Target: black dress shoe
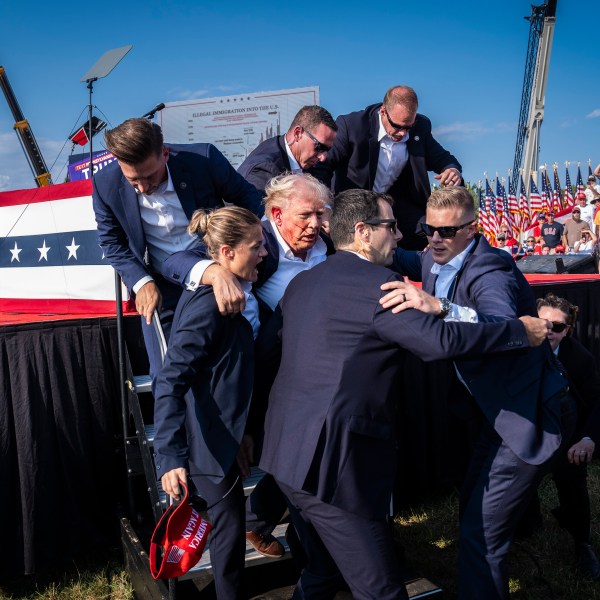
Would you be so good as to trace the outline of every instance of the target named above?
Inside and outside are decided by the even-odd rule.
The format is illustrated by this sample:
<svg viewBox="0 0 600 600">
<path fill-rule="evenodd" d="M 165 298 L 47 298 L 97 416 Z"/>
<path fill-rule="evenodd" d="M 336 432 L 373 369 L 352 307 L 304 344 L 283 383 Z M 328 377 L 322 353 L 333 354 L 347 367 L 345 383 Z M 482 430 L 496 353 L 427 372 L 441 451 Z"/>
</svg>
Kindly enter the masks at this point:
<svg viewBox="0 0 600 600">
<path fill-rule="evenodd" d="M 588 579 L 595 581 L 600 580 L 600 564 L 590 544 L 580 543 L 576 545 L 576 555 L 578 567 L 581 573 Z"/>
</svg>

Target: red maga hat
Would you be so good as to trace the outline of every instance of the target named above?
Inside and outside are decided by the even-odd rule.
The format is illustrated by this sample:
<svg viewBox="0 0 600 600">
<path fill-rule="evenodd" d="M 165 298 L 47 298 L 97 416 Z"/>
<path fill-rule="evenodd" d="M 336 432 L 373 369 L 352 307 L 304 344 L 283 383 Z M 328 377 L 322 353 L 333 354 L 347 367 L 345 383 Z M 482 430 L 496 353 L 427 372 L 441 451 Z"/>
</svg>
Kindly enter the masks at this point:
<svg viewBox="0 0 600 600">
<path fill-rule="evenodd" d="M 191 505 L 188 499 L 188 487 L 180 481 L 185 491 L 184 499 L 178 505 L 172 504 L 163 515 L 152 534 L 150 548 L 150 570 L 154 579 L 167 579 L 180 577 L 193 567 L 200 559 L 205 548 L 212 525 L 201 517 L 200 513 Z"/>
</svg>

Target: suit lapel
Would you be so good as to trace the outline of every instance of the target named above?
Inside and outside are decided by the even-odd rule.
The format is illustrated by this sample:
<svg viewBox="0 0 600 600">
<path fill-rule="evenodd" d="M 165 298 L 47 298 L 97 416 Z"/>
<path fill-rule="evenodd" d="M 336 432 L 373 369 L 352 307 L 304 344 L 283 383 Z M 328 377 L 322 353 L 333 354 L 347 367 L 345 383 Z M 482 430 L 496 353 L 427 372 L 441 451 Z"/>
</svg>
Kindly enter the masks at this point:
<svg viewBox="0 0 600 600">
<path fill-rule="evenodd" d="M 426 292 L 431 295 L 435 295 L 435 282 L 438 276 L 431 273 L 431 269 L 433 262 L 430 251 L 423 254 L 422 273 L 422 289 Z"/>
<path fill-rule="evenodd" d="M 191 172 L 187 170 L 178 156 L 170 156 L 168 162 L 169 171 L 172 179 L 175 191 L 181 203 L 183 209 L 188 219 L 191 219 L 193 213 L 197 207 L 195 200 L 193 184 Z"/>
<path fill-rule="evenodd" d="M 379 106 L 373 113 L 370 123 L 369 150 L 369 176 L 368 189 L 372 189 L 373 187 L 377 169 L 380 146 L 378 139 L 379 127 Z"/>
<path fill-rule="evenodd" d="M 130 226 L 129 228 L 130 246 L 138 251 L 141 257 L 145 251 L 145 238 L 141 218 L 139 205 L 136 191 L 130 183 L 122 176 L 119 192 L 122 206 L 124 207 L 125 215 Z"/>
<path fill-rule="evenodd" d="M 286 171 L 291 170 L 291 167 L 284 140 L 286 136 L 282 135 L 277 140 L 282 160 Z"/>
</svg>

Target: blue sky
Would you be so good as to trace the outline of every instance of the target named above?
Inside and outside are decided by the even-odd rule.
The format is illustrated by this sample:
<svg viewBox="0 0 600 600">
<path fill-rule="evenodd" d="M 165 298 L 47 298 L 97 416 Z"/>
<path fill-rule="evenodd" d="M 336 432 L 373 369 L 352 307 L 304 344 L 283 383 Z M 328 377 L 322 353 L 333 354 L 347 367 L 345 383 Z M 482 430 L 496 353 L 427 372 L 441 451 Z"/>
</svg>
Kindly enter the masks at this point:
<svg viewBox="0 0 600 600">
<path fill-rule="evenodd" d="M 531 13 L 531 4 L 524 0 L 496 2 L 440 1 L 367 3 L 357 1 L 309 3 L 195 1 L 160 2 L 153 0 L 105 1 L 91 5 L 66 1 L 41 9 L 38 3 L 3 0 L 1 14 L 0 65 L 4 66 L 22 109 L 31 126 L 56 182 L 64 178 L 70 142 L 63 147 L 69 133 L 81 122 L 88 100 L 86 85 L 79 80 L 106 50 L 133 43 L 133 49 L 108 77 L 95 83 L 94 92 L 95 113 L 114 127 L 127 118 L 141 115 L 159 102 L 319 85 L 321 102 L 335 117 L 381 100 L 389 85 L 409 84 L 419 93 L 420 111 L 432 120 L 437 139 L 461 161 L 466 180 L 477 181 L 484 173 L 505 175 L 513 163 L 529 27 L 523 17 Z M 590 0 L 558 0 L 557 17 L 547 90 L 545 119 L 542 129 L 540 162 L 560 163 L 560 178 L 564 186 L 564 161 L 569 160 L 572 180 L 579 160 L 586 175 L 588 158 L 594 166 L 600 162 L 600 90 L 597 3 Z M 4 98 L 0 98 L 0 191 L 34 186 L 31 174 L 13 129 L 13 119 Z"/>
</svg>

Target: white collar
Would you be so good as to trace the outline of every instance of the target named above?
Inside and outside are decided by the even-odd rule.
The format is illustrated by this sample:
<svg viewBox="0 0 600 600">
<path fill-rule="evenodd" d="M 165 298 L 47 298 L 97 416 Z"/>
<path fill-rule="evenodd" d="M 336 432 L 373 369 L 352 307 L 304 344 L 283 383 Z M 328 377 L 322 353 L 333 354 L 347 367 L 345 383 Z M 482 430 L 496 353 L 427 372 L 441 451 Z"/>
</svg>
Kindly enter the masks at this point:
<svg viewBox="0 0 600 600">
<path fill-rule="evenodd" d="M 288 143 L 285 135 L 283 136 L 287 155 L 290 163 L 290 169 L 292 172 L 297 171 L 302 171 L 302 169 L 294 156 Z"/>
<path fill-rule="evenodd" d="M 439 274 L 442 269 L 459 271 L 471 249 L 475 243 L 475 237 L 468 246 L 460 253 L 448 262 L 447 264 L 441 265 L 435 262 L 432 264 L 431 271 L 432 274 Z"/>
</svg>

